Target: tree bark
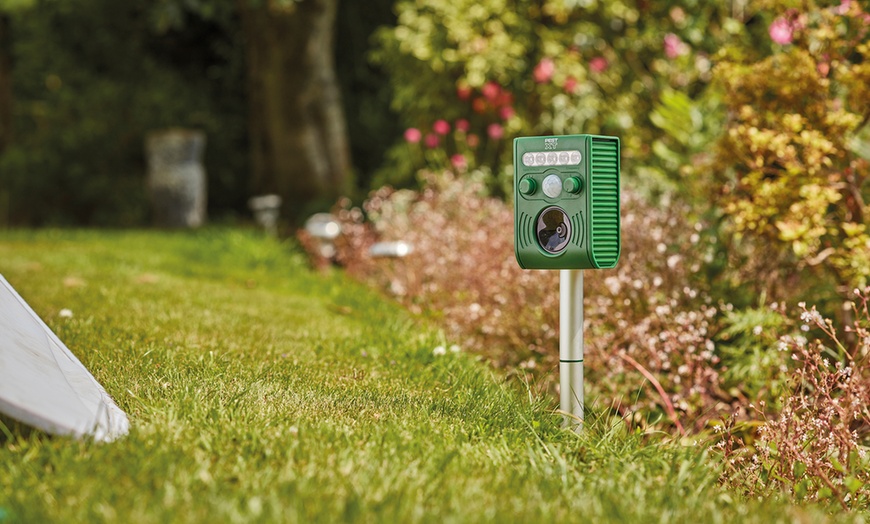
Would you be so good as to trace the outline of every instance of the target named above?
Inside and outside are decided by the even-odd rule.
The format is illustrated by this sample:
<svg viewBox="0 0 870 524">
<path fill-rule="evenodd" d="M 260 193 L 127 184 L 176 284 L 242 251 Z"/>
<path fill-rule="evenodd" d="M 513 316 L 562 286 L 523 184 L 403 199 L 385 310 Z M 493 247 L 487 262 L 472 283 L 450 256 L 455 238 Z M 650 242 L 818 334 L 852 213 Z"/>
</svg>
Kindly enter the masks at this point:
<svg viewBox="0 0 870 524">
<path fill-rule="evenodd" d="M 4 150 L 11 141 L 12 135 L 12 85 L 11 46 L 10 23 L 9 16 L 0 12 L 0 153 Z"/>
<path fill-rule="evenodd" d="M 242 14 L 247 48 L 250 115 L 249 124 L 252 170 L 252 189 L 255 194 L 276 193 L 283 197 L 285 216 L 297 218 L 314 210 L 318 204 L 329 205 L 348 188 L 350 163 L 346 128 L 334 66 L 333 46 L 334 26 L 338 0 L 302 0 L 280 5 L 274 0 L 267 0 L 250 5 L 248 0 L 241 0 Z"/>
</svg>

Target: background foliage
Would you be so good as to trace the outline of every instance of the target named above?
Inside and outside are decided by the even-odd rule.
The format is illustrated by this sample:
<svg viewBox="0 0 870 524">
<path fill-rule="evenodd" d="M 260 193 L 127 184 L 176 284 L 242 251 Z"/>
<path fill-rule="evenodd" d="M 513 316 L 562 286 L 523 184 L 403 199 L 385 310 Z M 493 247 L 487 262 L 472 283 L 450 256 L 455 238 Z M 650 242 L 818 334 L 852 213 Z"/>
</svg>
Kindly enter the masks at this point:
<svg viewBox="0 0 870 524">
<path fill-rule="evenodd" d="M 717 123 L 705 120 L 701 111 L 692 105 L 711 79 L 711 57 L 726 42 L 753 42 L 753 32 L 732 16 L 730 4 L 697 0 L 670 2 L 575 2 L 519 0 L 452 1 L 436 0 L 424 2 L 399 1 L 397 26 L 381 29 L 373 58 L 389 71 L 395 94 L 392 104 L 409 127 L 420 130 L 425 139 L 408 147 L 397 146 L 381 179 L 407 184 L 411 166 L 448 167 L 450 162 L 493 172 L 499 177 L 496 188 L 506 183 L 511 152 L 508 136 L 585 132 L 618 135 L 622 138 L 624 161 L 628 173 L 640 175 L 633 182 L 659 187 L 679 182 L 679 158 L 671 149 L 698 150 Z M 456 134 L 450 137 L 442 121 L 451 125 Z M 663 138 L 661 127 L 672 132 Z"/>
<path fill-rule="evenodd" d="M 114 2 L 101 0 L 51 1 L 38 1 L 31 10 L 15 11 L 12 19 L 16 141 L 0 158 L 0 190 L 13 196 L 7 216 L 12 223 L 132 225 L 143 224 L 148 213 L 144 189 L 144 137 L 149 131 L 167 127 L 187 126 L 204 129 L 209 137 L 206 149 L 211 205 L 218 210 L 232 208 L 244 196 L 245 136 L 243 78 L 235 20 L 217 13 L 209 19 L 176 13 L 177 19 L 167 18 L 148 1 Z"/>
<path fill-rule="evenodd" d="M 15 141 L 0 157 L 0 224 L 81 224 L 127 226 L 148 224 L 148 208 L 144 184 L 145 171 L 144 140 L 149 131 L 169 127 L 194 127 L 206 131 L 205 166 L 208 178 L 209 213 L 213 220 L 248 213 L 246 201 L 250 197 L 244 40 L 235 3 L 217 0 L 189 1 L 176 0 L 113 2 L 106 0 L 31 0 L 0 3 L 0 10 L 9 14 L 12 30 Z M 364 57 L 373 28 L 393 21 L 391 2 L 383 0 L 362 6 L 352 1 L 341 1 L 337 23 L 336 65 L 342 89 L 358 184 L 365 189 L 387 146 L 401 133 L 389 108 L 390 89 L 379 69 L 369 65 Z"/>
<path fill-rule="evenodd" d="M 728 117 L 712 169 L 716 173 L 717 189 L 711 196 L 728 219 L 728 233 L 737 241 L 745 239 L 747 244 L 760 243 L 758 247 L 747 246 L 754 256 L 763 249 L 766 267 L 780 279 L 795 282 L 799 288 L 808 274 L 830 282 L 840 296 L 849 296 L 855 286 L 867 286 L 870 273 L 870 237 L 867 233 L 870 159 L 867 124 L 870 120 L 870 21 L 870 17 L 856 1 L 828 7 L 811 2 L 798 9 L 781 10 L 771 24 L 772 52 L 762 54 L 753 49 L 728 49 L 714 72 L 726 94 Z M 787 297 L 782 291 L 768 288 L 768 293 Z"/>
</svg>

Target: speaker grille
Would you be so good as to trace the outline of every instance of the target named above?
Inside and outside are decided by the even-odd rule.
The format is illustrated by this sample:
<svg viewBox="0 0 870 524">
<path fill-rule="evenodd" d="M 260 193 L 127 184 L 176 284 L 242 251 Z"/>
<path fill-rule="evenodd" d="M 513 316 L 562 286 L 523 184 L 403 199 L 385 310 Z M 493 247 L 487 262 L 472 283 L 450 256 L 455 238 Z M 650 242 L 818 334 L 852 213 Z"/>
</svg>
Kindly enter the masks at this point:
<svg viewBox="0 0 870 524">
<path fill-rule="evenodd" d="M 591 218 L 590 249 L 593 263 L 600 268 L 610 268 L 615 266 L 620 254 L 620 213 L 619 190 L 619 141 L 615 138 L 593 137 L 591 143 Z"/>
<path fill-rule="evenodd" d="M 517 236 L 520 247 L 524 249 L 528 247 L 531 244 L 533 235 L 533 218 L 524 212 L 521 212 L 519 219 L 518 230 L 518 234 Z"/>
<path fill-rule="evenodd" d="M 571 221 L 573 229 L 572 242 L 578 247 L 582 244 L 583 232 L 582 228 L 583 222 L 582 216 L 579 212 L 571 217 Z"/>
</svg>

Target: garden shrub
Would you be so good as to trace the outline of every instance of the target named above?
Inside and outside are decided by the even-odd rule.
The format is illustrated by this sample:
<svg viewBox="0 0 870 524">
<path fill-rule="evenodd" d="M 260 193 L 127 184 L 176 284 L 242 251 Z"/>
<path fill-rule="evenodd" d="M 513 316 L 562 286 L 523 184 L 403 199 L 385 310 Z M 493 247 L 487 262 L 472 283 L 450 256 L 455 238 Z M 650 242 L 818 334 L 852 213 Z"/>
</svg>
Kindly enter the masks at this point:
<svg viewBox="0 0 870 524">
<path fill-rule="evenodd" d="M 768 305 L 739 309 L 728 308 L 721 319 L 722 328 L 717 337 L 717 349 L 722 361 L 722 389 L 735 393 L 744 408 L 750 402 L 765 402 L 770 409 L 778 407 L 778 399 L 788 388 L 793 363 L 784 352 L 780 351 L 782 337 L 799 337 L 795 323 L 787 314 L 785 303 L 775 302 Z M 756 415 L 751 410 L 743 413 L 743 418 L 751 418 Z"/>
<path fill-rule="evenodd" d="M 726 40 L 745 38 L 744 25 L 733 17 L 728 5 L 707 0 L 685 0 L 669 3 L 638 1 L 619 2 L 583 1 L 428 0 L 424 2 L 403 0 L 397 2 L 398 24 L 379 30 L 373 59 L 389 73 L 394 91 L 393 106 L 407 127 L 406 143 L 395 146 L 379 181 L 406 184 L 418 168 L 480 170 L 498 178 L 487 182 L 499 191 L 508 181 L 511 152 L 509 137 L 524 135 L 594 133 L 618 135 L 622 140 L 625 165 L 633 176 L 635 167 L 647 186 L 651 180 L 682 181 L 672 164 L 675 155 L 694 153 L 699 137 L 708 135 L 703 112 L 695 111 L 690 119 L 671 119 L 666 110 L 653 117 L 663 94 L 678 91 L 690 101 L 700 98 L 711 77 L 711 57 Z M 674 133 L 662 133 L 662 126 Z"/>
<path fill-rule="evenodd" d="M 821 280 L 843 297 L 855 286 L 866 286 L 870 272 L 870 234 L 867 230 L 870 162 L 870 49 L 870 15 L 857 1 L 845 0 L 828 8 L 814 1 L 800 3 L 769 0 L 760 5 L 774 14 L 769 26 L 770 45 L 758 50 L 732 48 L 724 52 L 714 71 L 728 111 L 726 130 L 719 144 L 714 170 L 720 183 L 712 197 L 727 217 L 727 231 L 733 238 L 731 257 L 734 268 L 749 260 L 757 267 L 756 276 L 767 274 L 760 282 L 770 297 L 794 297 L 811 289 L 812 283 Z"/>
</svg>

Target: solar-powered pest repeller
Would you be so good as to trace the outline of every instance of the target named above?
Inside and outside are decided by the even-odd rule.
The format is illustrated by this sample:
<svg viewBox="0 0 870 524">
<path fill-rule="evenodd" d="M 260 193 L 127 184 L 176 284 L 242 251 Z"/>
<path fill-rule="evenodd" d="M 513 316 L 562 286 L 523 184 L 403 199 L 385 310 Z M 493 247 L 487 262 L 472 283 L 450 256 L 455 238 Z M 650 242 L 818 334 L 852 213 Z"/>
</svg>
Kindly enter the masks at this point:
<svg viewBox="0 0 870 524">
<path fill-rule="evenodd" d="M 566 415 L 566 422 L 579 430 L 583 414 L 583 269 L 602 269 L 615 267 L 620 255 L 620 143 L 618 138 L 592 135 L 568 135 L 564 136 L 528 137 L 514 139 L 515 252 L 518 263 L 523 269 L 560 269 L 560 360 L 561 408 Z"/>
</svg>

